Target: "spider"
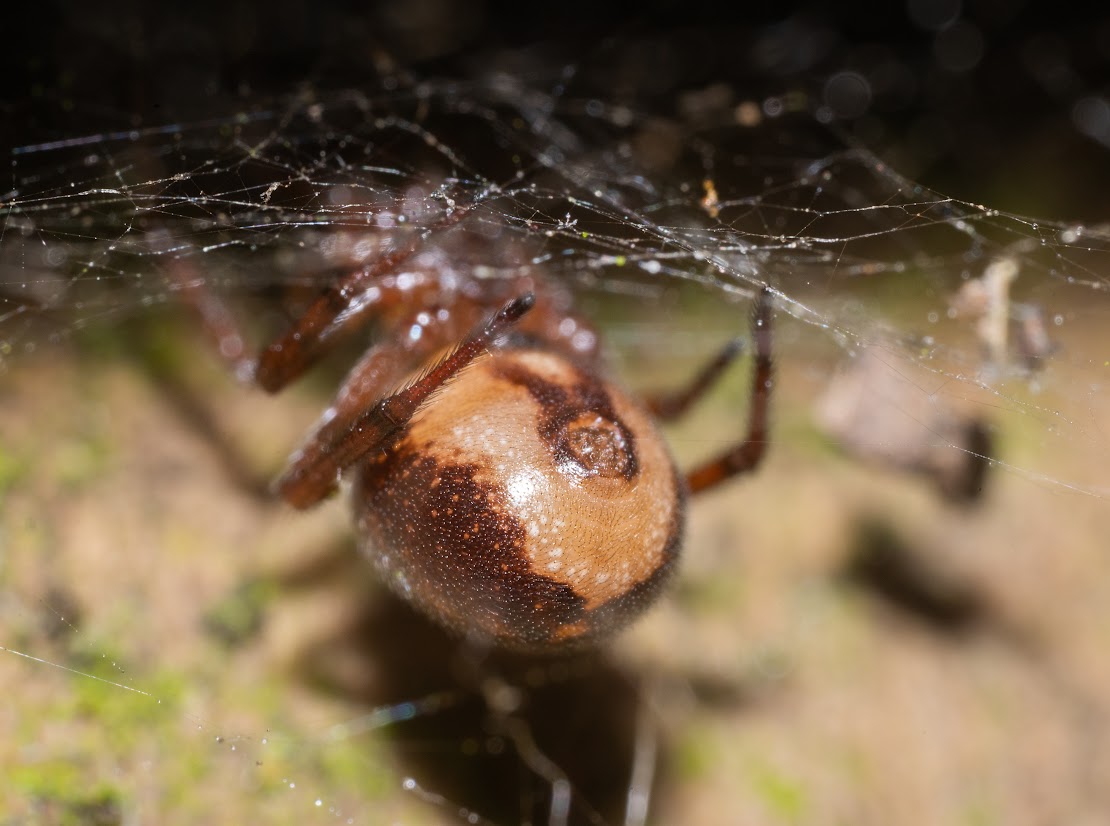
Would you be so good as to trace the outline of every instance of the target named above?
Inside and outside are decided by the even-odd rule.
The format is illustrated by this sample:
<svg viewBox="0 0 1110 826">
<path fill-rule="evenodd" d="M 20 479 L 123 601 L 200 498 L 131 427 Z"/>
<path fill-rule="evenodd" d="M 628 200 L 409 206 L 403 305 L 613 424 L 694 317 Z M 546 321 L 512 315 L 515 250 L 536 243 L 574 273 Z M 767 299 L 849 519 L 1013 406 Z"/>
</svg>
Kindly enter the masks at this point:
<svg viewBox="0 0 1110 826">
<path fill-rule="evenodd" d="M 526 263 L 510 278 L 490 279 L 453 264 L 450 245 L 425 243 L 428 233 L 339 278 L 256 359 L 250 359 L 230 311 L 193 280 L 180 285 L 219 349 L 239 374 L 273 394 L 304 373 L 340 336 L 373 318 L 389 332 L 350 370 L 333 402 L 273 486 L 278 496 L 295 508 L 309 508 L 333 493 L 345 473 L 352 477 L 351 499 L 360 546 L 394 592 L 449 630 L 498 647 L 530 653 L 548 653 L 601 642 L 647 608 L 672 574 L 683 542 L 686 499 L 756 467 L 764 454 L 771 387 L 771 292 L 760 290 L 753 311 L 754 368 L 747 437 L 686 475 L 679 473 L 656 422 L 680 417 L 741 351 L 740 340 L 732 340 L 681 391 L 636 400 L 607 376 L 596 331 L 574 310 L 570 289 Z"/>
</svg>

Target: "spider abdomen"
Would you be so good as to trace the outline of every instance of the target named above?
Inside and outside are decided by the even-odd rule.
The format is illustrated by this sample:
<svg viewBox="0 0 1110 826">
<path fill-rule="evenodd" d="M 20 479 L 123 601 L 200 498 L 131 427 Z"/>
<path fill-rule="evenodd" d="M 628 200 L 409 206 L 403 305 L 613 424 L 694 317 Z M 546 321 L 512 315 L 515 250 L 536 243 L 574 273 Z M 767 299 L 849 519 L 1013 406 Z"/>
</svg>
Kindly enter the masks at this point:
<svg viewBox="0 0 1110 826">
<path fill-rule="evenodd" d="M 595 640 L 619 628 L 649 604 L 673 569 L 683 535 L 685 486 L 651 417 L 619 389 L 551 351 L 521 348 L 496 351 L 456 377 L 413 419 L 398 442 L 362 464 L 355 480 L 354 505 L 364 548 L 394 590 L 424 612 L 458 632 L 516 649 L 542 650 Z"/>
</svg>

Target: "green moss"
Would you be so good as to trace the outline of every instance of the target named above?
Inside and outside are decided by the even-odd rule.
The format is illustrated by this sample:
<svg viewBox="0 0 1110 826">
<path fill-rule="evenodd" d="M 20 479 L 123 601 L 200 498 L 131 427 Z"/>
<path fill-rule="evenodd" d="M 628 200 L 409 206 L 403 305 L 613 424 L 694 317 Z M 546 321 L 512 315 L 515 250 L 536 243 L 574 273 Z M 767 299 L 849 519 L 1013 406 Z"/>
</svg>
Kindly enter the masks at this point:
<svg viewBox="0 0 1110 826">
<path fill-rule="evenodd" d="M 702 616 L 714 616 L 725 610 L 740 611 L 747 597 L 745 580 L 741 577 L 711 576 L 702 576 L 696 577 L 688 575 L 679 579 L 675 587 L 676 597 L 681 601 L 683 609 Z"/>
<path fill-rule="evenodd" d="M 719 762 L 720 757 L 711 731 L 703 727 L 691 726 L 682 732 L 682 736 L 676 745 L 674 754 L 675 768 L 680 778 L 685 781 L 693 781 L 711 774 Z"/>
<path fill-rule="evenodd" d="M 36 821 L 61 826 L 105 826 L 122 823 L 124 819 L 123 794 L 113 786 L 105 784 L 88 785 L 87 780 L 72 761 L 58 759 L 14 767 L 9 777 L 13 788 L 29 800 Z"/>
<path fill-rule="evenodd" d="M 788 776 L 777 768 L 765 762 L 753 760 L 748 766 L 747 773 L 750 786 L 767 810 L 778 822 L 791 823 L 800 823 L 809 809 L 808 797 L 801 782 Z"/>
<path fill-rule="evenodd" d="M 60 704 L 46 715 L 49 719 L 82 717 L 95 721 L 98 727 L 108 734 L 114 744 L 121 748 L 130 748 L 149 734 L 150 730 L 171 720 L 185 690 L 182 676 L 170 671 L 163 671 L 150 675 L 133 675 L 120 665 L 121 658 L 105 650 L 90 655 L 86 649 L 72 654 L 68 666 L 79 672 L 71 682 L 71 690 Z"/>
<path fill-rule="evenodd" d="M 7 492 L 24 482 L 30 474 L 31 464 L 25 457 L 16 455 L 13 451 L 0 444 L 0 499 L 1 501 Z"/>
<path fill-rule="evenodd" d="M 279 592 L 278 586 L 272 581 L 265 579 L 254 579 L 240 585 L 233 593 L 213 606 L 205 615 L 204 622 L 206 630 L 228 646 L 240 645 L 256 635 L 262 628 L 265 613 Z"/>
<path fill-rule="evenodd" d="M 110 465 L 110 461 L 113 451 L 109 441 L 100 433 L 92 433 L 82 438 L 61 443 L 54 452 L 52 466 L 55 479 L 60 486 L 71 489 L 78 489 L 103 477 Z"/>
<path fill-rule="evenodd" d="M 967 807 L 962 816 L 961 821 L 966 826 L 994 826 L 1001 821 L 991 809 L 984 803 L 973 803 Z"/>
<path fill-rule="evenodd" d="M 73 328 L 72 352 L 79 355 L 81 359 L 87 363 L 98 364 L 109 361 L 120 360 L 127 356 L 127 337 L 121 334 L 121 330 L 126 329 L 126 324 L 91 324 Z"/>
<path fill-rule="evenodd" d="M 321 748 L 318 765 L 321 777 L 326 778 L 329 785 L 339 790 L 355 794 L 365 800 L 386 798 L 394 789 L 397 781 L 382 756 L 366 737 L 333 742 Z"/>
<path fill-rule="evenodd" d="M 148 375 L 156 379 L 173 378 L 183 373 L 186 365 L 195 354 L 193 349 L 196 342 L 194 338 L 184 333 L 180 324 L 171 319 L 145 324 L 141 335 L 136 337 L 131 355 Z"/>
<path fill-rule="evenodd" d="M 138 754 L 158 754 L 163 744 L 174 742 L 173 757 L 159 762 L 158 791 L 171 810 L 195 797 L 196 785 L 210 777 L 213 767 L 206 740 L 195 739 L 196 747 L 181 735 L 181 704 L 188 685 L 182 675 L 169 670 L 133 676 L 121 671 L 118 659 L 106 652 L 93 654 L 77 652 L 66 661 L 66 667 L 76 670 L 63 693 L 45 692 L 39 702 L 22 702 L 18 741 L 28 743 L 43 742 L 43 729 L 67 731 L 65 741 L 44 747 L 47 757 L 18 766 L 12 778 L 13 788 L 23 796 L 24 809 L 35 814 L 31 821 L 55 824 L 111 824 L 124 822 L 126 794 L 133 775 L 129 767 Z M 123 786 L 112 785 L 117 778 Z"/>
<path fill-rule="evenodd" d="M 196 325 L 189 326 L 189 319 L 175 308 L 168 310 L 148 310 L 138 316 L 121 320 L 111 324 L 94 324 L 81 329 L 76 338 L 75 350 L 84 362 L 98 366 L 112 362 L 136 363 L 142 371 L 156 379 L 177 376 L 194 353 L 196 338 L 188 333 L 196 330 Z"/>
<path fill-rule="evenodd" d="M 63 760 L 51 760 L 10 767 L 9 777 L 14 788 L 27 795 L 41 799 L 64 799 L 74 788 L 82 786 L 80 774 L 74 762 Z"/>
</svg>

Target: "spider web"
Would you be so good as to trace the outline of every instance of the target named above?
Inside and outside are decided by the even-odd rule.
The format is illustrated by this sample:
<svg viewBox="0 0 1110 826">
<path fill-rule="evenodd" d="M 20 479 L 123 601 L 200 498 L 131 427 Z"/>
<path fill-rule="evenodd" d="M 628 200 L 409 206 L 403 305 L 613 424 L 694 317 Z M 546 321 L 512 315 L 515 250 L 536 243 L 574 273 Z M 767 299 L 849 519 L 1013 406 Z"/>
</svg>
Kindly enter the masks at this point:
<svg viewBox="0 0 1110 826">
<path fill-rule="evenodd" d="M 20 766 L 13 798 L 17 816 L 183 819 L 379 822 L 395 817 L 494 822 L 643 822 L 647 809 L 698 812 L 699 789 L 727 786 L 705 763 L 748 777 L 750 799 L 717 798 L 730 810 L 795 822 L 809 811 L 860 811 L 822 788 L 821 775 L 749 719 L 735 748 L 703 733 L 717 715 L 748 714 L 822 643 L 815 626 L 829 622 L 836 641 L 865 633 L 839 613 L 845 606 L 816 585 L 819 550 L 783 569 L 755 570 L 756 582 L 794 582 L 786 609 L 749 595 L 738 615 L 757 644 L 707 640 L 701 664 L 674 655 L 689 635 L 715 635 L 737 615 L 675 617 L 712 599 L 713 547 L 758 538 L 789 554 L 767 529 L 728 522 L 726 493 L 692 536 L 692 584 L 609 657 L 526 663 L 469 652 L 380 595 L 352 557 L 340 504 L 295 517 L 244 493 L 218 454 L 229 442 L 259 477 L 275 470 L 334 386 L 302 388 L 267 401 L 235 385 L 187 328 L 180 292 L 194 280 L 227 297 L 260 344 L 326 283 L 397 245 L 417 243 L 486 278 L 507 278 L 531 265 L 568 284 L 603 323 L 616 360 L 635 384 L 641 360 L 675 379 L 746 327 L 751 296 L 768 284 L 776 297 L 776 443 L 815 443 L 817 465 L 872 467 L 846 484 L 858 510 L 904 507 L 869 487 L 903 486 L 909 523 L 929 549 L 968 534 L 940 564 L 986 593 L 985 634 L 1047 657 L 1031 639 L 1077 637 L 1047 681 L 1069 699 L 1063 712 L 1028 687 L 1054 720 L 1088 707 L 1102 674 L 1083 684 L 1072 671 L 1092 637 L 1075 633 L 1081 609 L 1046 629 L 1027 618 L 1039 567 L 1053 550 L 1086 560 L 1106 519 L 1110 234 L 1104 225 L 1028 217 L 930 192 L 828 125 L 829 114 L 799 95 L 744 100 L 718 87 L 643 107 L 492 74 L 479 80 L 412 81 L 398 74 L 373 92 L 303 92 L 217 117 L 16 147 L 0 210 L 0 365 L 17 421 L 5 424 L 0 486 L 6 499 L 5 668 L 20 693 L 7 759 Z M 987 462 L 985 517 L 940 503 L 930 484 L 935 468 Z M 675 451 L 686 460 L 732 442 L 734 411 L 675 431 Z M 1024 544 L 1005 509 L 1029 502 L 1060 515 L 1059 532 L 1038 525 Z M 984 583 L 1007 566 L 1007 548 L 1032 572 L 997 590 Z M 991 442 L 964 442 L 948 422 L 983 422 Z M 1067 779 L 1061 796 L 1091 800 L 1098 781 Z M 828 413 L 860 405 L 878 422 Z M 1010 658 L 987 662 L 1002 675 L 1021 670 Z M 774 524 L 789 519 L 765 497 Z M 372 598 L 351 596 L 353 576 Z M 746 404 L 738 382 L 728 403 Z"/>
</svg>

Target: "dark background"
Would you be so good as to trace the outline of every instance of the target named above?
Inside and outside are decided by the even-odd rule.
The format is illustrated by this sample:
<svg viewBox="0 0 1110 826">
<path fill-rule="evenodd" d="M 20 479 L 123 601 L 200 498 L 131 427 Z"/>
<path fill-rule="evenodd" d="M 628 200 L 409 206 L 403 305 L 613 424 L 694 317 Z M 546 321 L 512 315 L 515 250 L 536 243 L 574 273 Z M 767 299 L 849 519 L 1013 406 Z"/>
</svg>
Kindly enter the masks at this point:
<svg viewBox="0 0 1110 826">
<path fill-rule="evenodd" d="M 1106 220 L 1110 125 L 1110 11 L 1071 12 L 1065 5 L 1004 0 L 909 0 L 905 3 L 778 4 L 763 10 L 721 13 L 666 0 L 628 5 L 575 1 L 548 4 L 471 0 L 391 0 L 369 3 L 280 0 L 263 4 L 234 0 L 173 5 L 137 2 L 72 4 L 47 0 L 5 10 L 8 34 L 0 61 L 3 122 L 0 142 L 15 147 L 81 134 L 221 116 L 307 85 L 324 89 L 376 86 L 390 63 L 411 69 L 415 77 L 479 77 L 501 67 L 541 87 L 577 96 L 594 95 L 668 112 L 680 91 L 727 83 L 741 100 L 804 91 L 814 107 L 832 103 L 833 124 L 889 160 L 902 172 L 947 194 L 1005 209 L 1066 219 Z M 840 95 L 828 80 L 845 71 L 866 77 L 870 90 L 861 97 L 850 81 Z"/>
</svg>

